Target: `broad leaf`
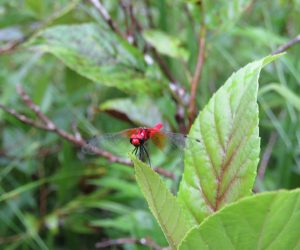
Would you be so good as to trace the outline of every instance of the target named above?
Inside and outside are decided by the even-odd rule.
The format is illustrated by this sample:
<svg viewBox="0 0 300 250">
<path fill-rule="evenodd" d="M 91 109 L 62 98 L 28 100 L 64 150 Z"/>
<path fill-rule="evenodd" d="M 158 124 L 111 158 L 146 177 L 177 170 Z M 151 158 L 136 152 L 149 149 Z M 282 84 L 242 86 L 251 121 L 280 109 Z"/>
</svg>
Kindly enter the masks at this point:
<svg viewBox="0 0 300 250">
<path fill-rule="evenodd" d="M 151 99 L 145 96 L 142 96 L 135 99 L 129 98 L 125 98 L 113 99 L 101 104 L 100 107 L 101 110 L 118 112 L 124 115 L 136 124 L 151 127 L 159 122 L 163 121 L 162 115 L 155 102 Z"/>
<path fill-rule="evenodd" d="M 105 26 L 90 24 L 80 24 L 82 25 L 55 26 L 42 31 L 29 42 L 29 45 L 35 45 L 35 47 L 45 52 L 49 52 L 59 58 L 65 64 L 73 70 L 85 77 L 101 84 L 118 88 L 123 91 L 133 94 L 144 93 L 154 93 L 160 90 L 164 87 L 164 83 L 155 78 L 148 75 L 146 71 L 147 67 L 142 54 L 135 48 L 112 32 Z"/>
<path fill-rule="evenodd" d="M 186 49 L 182 46 L 182 42 L 176 37 L 174 37 L 161 31 L 155 30 L 148 30 L 143 33 L 144 38 L 147 40 L 148 44 L 149 43 L 154 47 L 162 54 L 172 57 L 177 58 L 184 60 L 187 60 L 188 56 L 188 53 Z"/>
<path fill-rule="evenodd" d="M 160 177 L 152 168 L 135 158 L 136 157 L 130 156 L 134 164 L 136 176 L 137 181 L 147 201 L 151 211 L 160 225 L 172 249 L 177 249 L 178 245 L 191 227 L 186 221 L 181 207 L 177 202 L 176 198 L 167 188 L 163 182 Z"/>
<path fill-rule="evenodd" d="M 278 56 L 270 56 L 260 60 L 249 64 L 232 75 L 226 82 L 224 86 L 219 89 L 196 119 L 190 131 L 189 136 L 193 138 L 198 138 L 201 142 L 197 148 L 186 151 L 185 158 L 185 166 L 184 175 L 180 187 L 178 198 L 183 203 L 185 208 L 191 219 L 195 224 L 199 224 L 206 216 L 218 210 L 225 205 L 238 199 L 251 194 L 254 181 L 256 174 L 256 169 L 259 158 L 260 144 L 258 125 L 258 108 L 257 101 L 258 79 L 260 71 L 263 66 L 276 58 Z"/>
<path fill-rule="evenodd" d="M 300 189 L 292 191 L 284 191 L 264 193 L 250 197 L 248 197 L 241 201 L 226 207 L 219 212 L 208 218 L 199 226 L 190 231 L 181 244 L 179 250 L 188 250 L 199 249 L 204 250 L 208 249 L 212 250 L 227 249 L 225 250 L 238 249 L 248 250 L 257 249 L 273 250 L 292 249 L 300 249 L 300 227 L 299 223 L 300 219 Z"/>
</svg>

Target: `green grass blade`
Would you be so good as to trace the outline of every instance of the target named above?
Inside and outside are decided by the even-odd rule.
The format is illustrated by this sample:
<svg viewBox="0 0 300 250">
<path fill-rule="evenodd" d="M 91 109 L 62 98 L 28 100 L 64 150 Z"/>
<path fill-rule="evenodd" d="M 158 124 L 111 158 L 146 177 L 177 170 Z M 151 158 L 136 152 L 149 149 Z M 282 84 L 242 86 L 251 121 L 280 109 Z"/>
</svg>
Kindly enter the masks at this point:
<svg viewBox="0 0 300 250">
<path fill-rule="evenodd" d="M 283 85 L 275 84 L 271 84 L 264 87 L 259 91 L 259 95 L 263 95 L 271 91 L 275 91 L 276 92 L 284 98 L 285 98 L 287 102 L 294 106 L 299 112 L 300 110 L 300 97 L 290 90 L 290 89 Z"/>
</svg>

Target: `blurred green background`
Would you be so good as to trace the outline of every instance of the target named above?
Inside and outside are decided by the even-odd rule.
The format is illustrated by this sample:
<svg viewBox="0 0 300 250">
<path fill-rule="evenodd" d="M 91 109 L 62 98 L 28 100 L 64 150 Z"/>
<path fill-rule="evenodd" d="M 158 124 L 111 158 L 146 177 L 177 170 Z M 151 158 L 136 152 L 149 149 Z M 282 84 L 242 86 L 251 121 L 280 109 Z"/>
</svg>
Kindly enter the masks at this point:
<svg viewBox="0 0 300 250">
<path fill-rule="evenodd" d="M 213 94 L 233 72 L 249 62 L 268 55 L 300 33 L 300 0 L 249 1 L 245 0 L 206 2 L 201 8 L 201 1 L 163 0 L 107 0 L 102 2 L 121 32 L 131 44 L 111 30 L 91 1 L 11 0 L 0 0 L 0 103 L 34 119 L 34 114 L 24 104 L 16 91 L 16 85 L 21 84 L 32 99 L 58 127 L 72 133 L 75 126 L 85 139 L 95 134 L 116 132 L 122 129 L 140 126 L 152 126 L 161 120 L 170 131 L 181 132 L 188 128 L 187 103 L 191 80 L 197 60 L 199 30 L 206 25 L 205 59 L 196 97 L 197 110 L 201 109 Z M 109 161 L 102 157 L 91 157 L 82 154 L 80 149 L 56 134 L 25 125 L 0 109 L 0 249 L 94 249 L 96 243 L 104 240 L 128 237 L 135 239 L 149 237 L 162 247 L 167 245 L 162 233 L 150 212 L 135 181 L 133 169 Z M 282 58 L 264 69 L 261 75 L 259 94 L 261 150 L 261 161 L 258 167 L 259 176 L 254 189 L 255 192 L 280 189 L 291 189 L 300 186 L 300 60 L 300 44 L 294 44 Z M 181 168 L 171 168 L 174 155 L 166 154 L 158 158 L 159 166 L 175 173 L 180 179 Z M 176 103 L 169 84 L 171 77 L 187 91 Z M 138 244 L 126 244 L 106 249 L 150 249 Z M 180 118 L 177 113 L 179 102 L 183 105 L 184 115 Z M 166 74 L 159 62 L 163 61 L 173 77 Z M 167 178 L 167 184 L 175 190 L 176 182 Z M 151 46 L 157 48 L 155 53 Z"/>
</svg>

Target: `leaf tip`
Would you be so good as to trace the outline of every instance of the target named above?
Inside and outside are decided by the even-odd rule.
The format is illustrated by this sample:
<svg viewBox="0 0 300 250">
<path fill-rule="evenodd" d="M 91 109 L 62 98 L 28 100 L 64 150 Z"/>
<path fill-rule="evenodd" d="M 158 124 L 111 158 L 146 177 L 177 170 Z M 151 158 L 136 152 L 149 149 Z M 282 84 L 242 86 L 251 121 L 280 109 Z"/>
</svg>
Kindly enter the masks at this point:
<svg viewBox="0 0 300 250">
<path fill-rule="evenodd" d="M 262 62 L 263 66 L 264 66 L 268 64 L 282 56 L 286 54 L 286 52 L 282 52 L 282 53 L 275 54 L 267 56 L 265 58 L 264 57 Z"/>
</svg>

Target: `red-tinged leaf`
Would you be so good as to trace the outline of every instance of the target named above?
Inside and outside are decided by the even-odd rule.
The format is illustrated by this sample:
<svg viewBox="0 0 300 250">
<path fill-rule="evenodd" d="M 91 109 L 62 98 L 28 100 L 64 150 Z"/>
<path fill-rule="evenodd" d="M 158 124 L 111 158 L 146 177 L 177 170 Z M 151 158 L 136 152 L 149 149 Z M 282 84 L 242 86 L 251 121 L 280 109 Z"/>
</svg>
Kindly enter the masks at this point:
<svg viewBox="0 0 300 250">
<path fill-rule="evenodd" d="M 201 143 L 196 145 L 193 149 L 186 150 L 185 159 L 185 169 L 183 178 L 180 187 L 178 198 L 184 205 L 192 221 L 196 224 L 200 223 L 204 218 L 218 210 L 226 204 L 233 202 L 252 193 L 252 189 L 256 174 L 256 169 L 259 158 L 260 146 L 260 142 L 258 124 L 258 108 L 257 101 L 258 79 L 262 67 L 278 57 L 278 56 L 270 56 L 258 61 L 249 64 L 232 75 L 211 99 L 206 107 L 200 112 L 191 129 L 189 136 L 200 139 Z"/>
</svg>

